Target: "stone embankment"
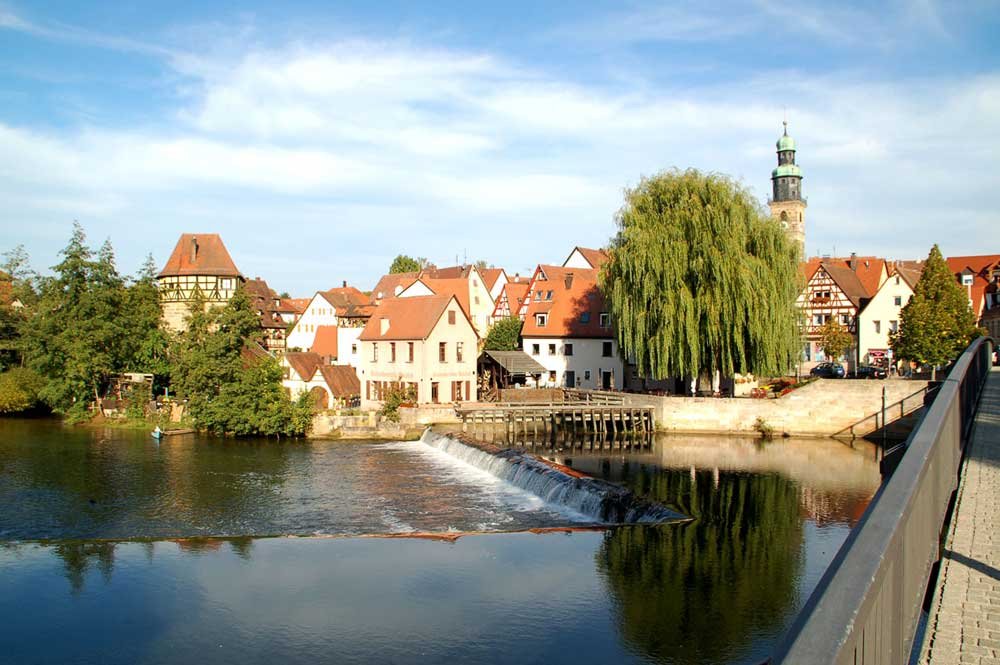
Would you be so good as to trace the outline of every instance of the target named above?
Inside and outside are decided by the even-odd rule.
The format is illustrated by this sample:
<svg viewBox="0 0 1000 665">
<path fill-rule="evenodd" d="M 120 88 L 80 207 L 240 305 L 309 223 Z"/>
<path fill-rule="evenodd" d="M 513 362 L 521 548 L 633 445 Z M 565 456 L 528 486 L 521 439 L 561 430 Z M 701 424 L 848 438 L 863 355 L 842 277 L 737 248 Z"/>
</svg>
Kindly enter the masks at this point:
<svg viewBox="0 0 1000 665">
<path fill-rule="evenodd" d="M 883 380 L 841 380 L 819 379 L 776 399 L 766 399 L 660 396 L 624 394 L 626 406 L 651 406 L 655 408 L 656 425 L 659 430 L 674 432 L 753 433 L 759 418 L 777 432 L 800 436 L 830 436 L 879 411 L 882 406 L 882 388 L 886 387 L 886 404 L 892 404 L 925 388 L 928 382 L 901 379 Z"/>
<path fill-rule="evenodd" d="M 314 415 L 310 438 L 341 439 L 369 439 L 414 440 L 418 439 L 426 426 L 434 424 L 456 424 L 460 422 L 457 416 L 453 405 L 430 405 L 413 408 L 399 408 L 399 422 L 393 422 L 381 417 L 374 410 L 360 413 L 324 412 Z"/>
</svg>

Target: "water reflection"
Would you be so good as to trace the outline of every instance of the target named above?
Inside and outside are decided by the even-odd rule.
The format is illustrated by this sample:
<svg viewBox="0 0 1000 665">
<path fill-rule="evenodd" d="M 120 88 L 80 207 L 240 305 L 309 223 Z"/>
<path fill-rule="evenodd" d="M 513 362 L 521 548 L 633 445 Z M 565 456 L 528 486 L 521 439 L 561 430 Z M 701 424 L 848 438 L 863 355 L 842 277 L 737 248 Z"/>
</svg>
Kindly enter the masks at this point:
<svg viewBox="0 0 1000 665">
<path fill-rule="evenodd" d="M 640 470 L 635 479 L 651 496 L 683 507 L 696 521 L 673 528 L 623 529 L 608 532 L 595 559 L 614 598 L 620 633 L 629 645 L 657 662 L 711 663 L 740 661 L 767 656 L 759 639 L 781 633 L 789 614 L 795 610 L 804 563 L 802 521 L 799 515 L 798 489 L 792 480 L 776 475 L 757 477 L 739 474 L 721 474 L 717 483 L 711 472 L 668 474 Z M 691 635 L 712 636 L 708 639 L 691 640 Z"/>
<path fill-rule="evenodd" d="M 458 468 L 435 467 L 433 459 L 401 445 L 243 443 L 189 439 L 157 445 L 143 435 L 30 428 L 13 438 L 0 422 L 0 504 L 19 508 L 0 513 L 0 538 L 43 532 L 60 540 L 49 543 L 0 543 L 0 615 L 10 618 L 9 631 L 0 631 L 0 653 L 38 662 L 313 662 L 317 654 L 338 662 L 615 662 L 670 663 L 761 662 L 797 611 L 880 483 L 874 451 L 830 441 L 657 437 L 652 447 L 635 451 L 538 448 L 535 452 L 630 488 L 695 518 L 691 523 L 567 535 L 505 534 L 464 538 L 455 544 L 361 538 L 251 538 L 258 533 L 312 533 L 320 526 L 342 534 L 398 531 L 400 526 L 441 531 L 457 525 L 477 528 L 492 510 L 492 524 L 547 525 L 553 517 L 532 509 L 520 516 L 510 503 L 496 502 Z M 150 541 L 67 540 L 80 534 L 124 538 L 150 536 Z M 59 645 L 45 639 L 54 623 L 69 632 Z"/>
</svg>

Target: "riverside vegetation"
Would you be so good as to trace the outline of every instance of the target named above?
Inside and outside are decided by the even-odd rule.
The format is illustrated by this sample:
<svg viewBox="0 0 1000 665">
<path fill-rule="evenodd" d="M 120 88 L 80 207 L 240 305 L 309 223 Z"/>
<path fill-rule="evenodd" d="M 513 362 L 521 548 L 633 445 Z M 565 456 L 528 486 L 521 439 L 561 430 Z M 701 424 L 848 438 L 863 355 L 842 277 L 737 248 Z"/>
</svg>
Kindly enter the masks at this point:
<svg viewBox="0 0 1000 665">
<path fill-rule="evenodd" d="M 125 372 L 153 374 L 156 393 L 168 387 L 175 398 L 187 401 L 186 412 L 193 426 L 220 434 L 296 436 L 306 433 L 312 416 L 307 399 L 292 401 L 281 387 L 281 370 L 277 360 L 265 353 L 253 353 L 261 336 L 260 326 L 247 295 L 240 290 L 227 306 L 206 311 L 202 302 L 194 302 L 187 332 L 173 335 L 162 326 L 155 266 L 150 255 L 136 277 L 122 276 L 116 266 L 113 248 L 108 240 L 95 252 L 87 244 L 83 227 L 74 223 L 72 236 L 51 276 L 38 276 L 28 266 L 27 254 L 21 247 L 5 254 L 4 270 L 9 292 L 0 305 L 0 413 L 22 412 L 41 406 L 75 423 L 91 417 L 91 406 L 105 394 L 113 378 Z"/>
</svg>

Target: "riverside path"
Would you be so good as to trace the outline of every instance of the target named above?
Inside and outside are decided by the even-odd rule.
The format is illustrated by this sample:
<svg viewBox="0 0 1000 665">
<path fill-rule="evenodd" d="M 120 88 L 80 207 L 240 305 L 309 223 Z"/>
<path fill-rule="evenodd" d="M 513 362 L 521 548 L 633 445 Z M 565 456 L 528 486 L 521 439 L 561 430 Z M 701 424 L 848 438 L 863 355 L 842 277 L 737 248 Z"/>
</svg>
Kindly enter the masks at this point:
<svg viewBox="0 0 1000 665">
<path fill-rule="evenodd" d="M 953 663 L 1000 663 L 1000 368 L 994 367 L 990 373 L 981 399 L 963 469 L 952 519 L 946 538 L 937 585 L 935 589 L 919 663 L 929 665 L 945 665 Z"/>
</svg>

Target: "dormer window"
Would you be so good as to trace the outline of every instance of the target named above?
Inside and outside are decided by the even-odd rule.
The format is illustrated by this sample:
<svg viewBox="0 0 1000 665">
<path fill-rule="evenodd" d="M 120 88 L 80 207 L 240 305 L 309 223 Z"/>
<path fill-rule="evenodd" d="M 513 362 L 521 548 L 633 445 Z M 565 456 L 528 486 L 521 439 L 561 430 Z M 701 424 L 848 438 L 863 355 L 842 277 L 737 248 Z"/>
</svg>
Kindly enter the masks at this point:
<svg viewBox="0 0 1000 665">
<path fill-rule="evenodd" d="M 962 285 L 966 286 L 970 286 L 973 284 L 974 278 L 972 274 L 962 274 Z"/>
<path fill-rule="evenodd" d="M 610 328 L 610 314 L 603 311 L 600 315 L 599 324 L 601 328 Z"/>
<path fill-rule="evenodd" d="M 547 323 L 547 314 L 543 313 L 535 314 L 536 324 L 539 327 L 545 327 Z"/>
</svg>

